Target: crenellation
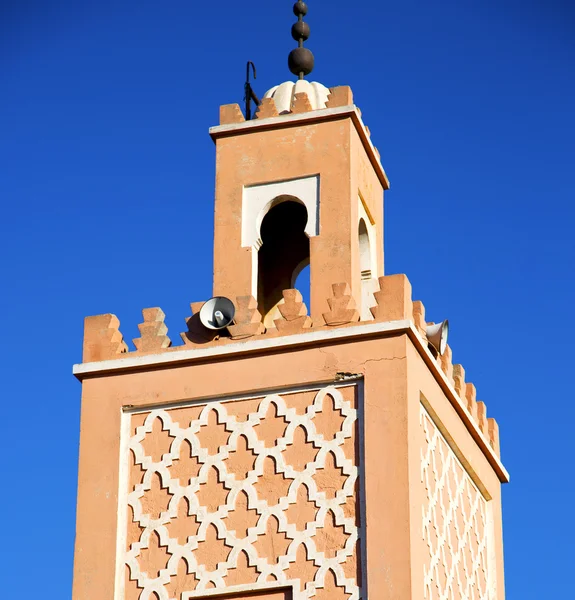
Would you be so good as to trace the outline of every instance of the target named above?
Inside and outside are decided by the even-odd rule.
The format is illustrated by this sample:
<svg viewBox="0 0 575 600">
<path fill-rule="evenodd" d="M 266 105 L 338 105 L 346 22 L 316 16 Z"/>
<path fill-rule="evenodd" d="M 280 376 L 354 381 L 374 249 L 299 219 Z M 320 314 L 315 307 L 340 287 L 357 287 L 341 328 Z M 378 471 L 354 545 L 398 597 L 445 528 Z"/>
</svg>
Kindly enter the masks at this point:
<svg viewBox="0 0 575 600">
<path fill-rule="evenodd" d="M 167 334 L 168 329 L 164 322 L 165 318 L 165 314 L 160 307 L 142 309 L 144 322 L 138 325 L 141 337 L 132 339 L 137 352 L 158 352 L 171 346 L 171 341 Z"/>
<path fill-rule="evenodd" d="M 463 399 L 465 398 L 465 370 L 461 364 L 454 364 L 453 367 L 453 382 L 456 393 Z"/>
<path fill-rule="evenodd" d="M 427 324 L 425 320 L 425 307 L 421 301 L 413 301 L 413 319 L 415 327 L 422 336 L 422 337 L 426 338 L 426 326 Z"/>
<path fill-rule="evenodd" d="M 299 114 L 309 112 L 313 110 L 313 108 L 307 93 L 303 92 L 295 93 L 293 100 L 291 108 L 291 114 Z"/>
<path fill-rule="evenodd" d="M 345 283 L 332 284 L 333 296 L 327 299 L 328 304 L 330 308 L 329 312 L 323 314 L 324 322 L 329 326 L 336 326 L 359 321 L 360 315 L 356 307 L 356 303 L 352 295 L 350 285 Z"/>
<path fill-rule="evenodd" d="M 234 319 L 234 324 L 228 327 L 229 332 L 232 339 L 243 339 L 264 333 L 265 328 L 262 322 L 262 315 L 257 309 L 257 300 L 251 295 L 249 296 L 240 296 L 236 298 L 236 311 Z"/>
<path fill-rule="evenodd" d="M 466 407 L 474 422 L 476 422 L 481 432 L 489 438 L 491 446 L 495 449 L 496 445 L 495 441 L 491 439 L 489 429 L 485 403 L 476 400 L 477 393 L 475 385 L 465 381 L 465 370 L 462 365 L 457 364 L 453 366 L 453 384 L 456 392 Z"/>
<path fill-rule="evenodd" d="M 282 317 L 274 320 L 278 333 L 283 335 L 301 332 L 312 327 L 312 320 L 308 313 L 307 308 L 303 300 L 301 293 L 296 289 L 288 289 L 282 291 L 283 299 L 278 303 L 277 307 Z"/>
<path fill-rule="evenodd" d="M 442 355 L 437 352 L 434 347 L 434 352 L 432 352 L 434 359 L 438 369 L 441 371 L 442 369 Z"/>
<path fill-rule="evenodd" d="M 116 315 L 108 313 L 100 315 L 85 317 L 84 324 L 83 362 L 93 362 L 116 358 L 120 355 L 127 352 L 128 348 L 119 329 L 120 322 Z"/>
<path fill-rule="evenodd" d="M 500 456 L 499 428 L 497 421 L 493 418 L 487 418 L 487 422 L 488 436 L 490 444 L 493 449 L 498 456 Z"/>
<path fill-rule="evenodd" d="M 257 109 L 255 116 L 256 119 L 260 119 L 277 117 L 279 115 L 274 98 L 268 97 L 270 98 L 263 98 L 260 104 Z"/>
<path fill-rule="evenodd" d="M 214 341 L 219 338 L 219 332 L 216 330 L 211 330 L 204 327 L 201 323 L 199 317 L 199 313 L 205 301 L 200 302 L 194 302 L 190 304 L 192 315 L 186 318 L 185 321 L 188 328 L 186 332 L 179 333 L 185 345 L 189 346 L 202 345 Z"/>
<path fill-rule="evenodd" d="M 353 94 L 351 88 L 348 86 L 338 86 L 330 88 L 330 93 L 326 105 L 327 108 L 333 108 L 353 105 Z"/>
<path fill-rule="evenodd" d="M 452 352 L 451 347 L 447 344 L 444 352 L 441 356 L 441 368 L 450 383 L 454 386 L 453 377 L 453 373 Z"/>
<path fill-rule="evenodd" d="M 484 434 L 488 434 L 487 425 L 487 411 L 486 404 L 481 401 L 476 401 L 477 413 L 477 423 L 480 429 Z"/>
<path fill-rule="evenodd" d="M 379 277 L 378 281 L 380 290 L 374 293 L 374 297 L 377 305 L 369 309 L 376 321 L 413 320 L 413 309 L 411 285 L 405 274 L 397 274 Z"/>
<path fill-rule="evenodd" d="M 360 316 L 348 282 L 332 284 L 333 295 L 326 300 L 331 310 L 323 314 L 324 323 L 314 325 L 301 294 L 297 289 L 287 289 L 282 291 L 283 299 L 277 304 L 278 318 L 274 319 L 275 326 L 266 330 L 255 298 L 249 295 L 236 297 L 234 322 L 225 330 L 212 330 L 203 326 L 198 316 L 205 301 L 190 303 L 191 316 L 186 318 L 187 330 L 180 335 L 186 347 L 202 347 L 222 344 L 262 335 L 280 336 L 303 332 L 312 328 L 345 326 L 359 322 Z M 422 301 L 411 301 L 411 286 L 406 276 L 398 274 L 378 278 L 380 290 L 374 294 L 377 305 L 370 309 L 376 321 L 412 320 L 419 334 L 426 340 L 426 326 L 434 323 L 425 321 L 425 307 Z M 452 348 L 448 344 L 443 355 L 434 354 L 435 361 L 482 432 L 488 437 L 491 447 L 499 453 L 499 432 L 497 422 L 487 417 L 485 403 L 476 401 L 476 389 L 474 385 L 465 381 L 465 368 L 460 364 L 452 365 Z M 118 358 L 129 351 L 120 331 L 118 318 L 112 314 L 105 314 L 85 318 L 83 363 Z M 144 321 L 138 325 L 140 337 L 133 339 L 136 353 L 156 353 L 175 349 L 168 335 L 164 312 L 158 307 L 142 309 Z"/>
<path fill-rule="evenodd" d="M 219 121 L 221 125 L 240 123 L 245 121 L 245 118 L 238 104 L 229 104 L 220 106 L 220 117 Z"/>
<path fill-rule="evenodd" d="M 465 390 L 465 395 L 463 399 L 465 400 L 467 409 L 470 413 L 475 421 L 478 422 L 478 409 L 476 397 L 476 389 L 474 383 L 466 383 L 464 388 Z"/>
</svg>

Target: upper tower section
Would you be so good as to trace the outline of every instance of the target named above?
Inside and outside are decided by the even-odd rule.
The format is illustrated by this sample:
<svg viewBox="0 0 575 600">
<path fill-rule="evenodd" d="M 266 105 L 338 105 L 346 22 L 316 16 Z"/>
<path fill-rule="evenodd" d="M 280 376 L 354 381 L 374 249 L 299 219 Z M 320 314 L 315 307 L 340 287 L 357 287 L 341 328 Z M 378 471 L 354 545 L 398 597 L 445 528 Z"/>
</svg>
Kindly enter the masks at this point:
<svg viewBox="0 0 575 600">
<path fill-rule="evenodd" d="M 307 12 L 307 5 L 299 0 L 293 7 L 298 20 L 292 27 L 292 35 L 299 45 L 289 54 L 288 67 L 300 79 L 275 86 L 266 93 L 253 119 L 246 120 L 237 103 L 220 107 L 220 124 L 209 131 L 216 145 L 215 230 L 214 235 L 214 295 L 227 297 L 254 296 L 266 325 L 272 325 L 284 289 L 293 288 L 297 274 L 310 264 L 310 315 L 315 322 L 321 322 L 323 313 L 329 310 L 327 303 L 333 282 L 348 282 L 363 320 L 371 319 L 372 294 L 377 288 L 375 281 L 384 273 L 383 237 L 383 192 L 390 187 L 379 154 L 371 142 L 369 130 L 364 124 L 349 87 L 328 88 L 319 83 L 302 79 L 311 72 L 314 62 L 313 54 L 302 44 L 309 36 L 309 27 L 302 18 Z"/>
<path fill-rule="evenodd" d="M 332 282 L 345 281 L 350 283 L 352 294 L 365 319 L 369 319 L 371 283 L 384 273 L 383 238 L 383 192 L 390 187 L 378 153 L 371 141 L 369 130 L 364 124 L 349 87 L 327 88 L 320 84 L 301 80 L 296 83 L 285 82 L 266 93 L 253 120 L 246 121 L 237 104 L 221 106 L 220 124 L 209 131 L 216 144 L 215 230 L 214 235 L 214 294 L 231 297 L 250 295 L 258 299 L 258 306 L 266 321 L 270 322 L 284 289 L 292 288 L 300 270 L 310 263 L 310 315 L 319 321 L 328 309 L 326 300 L 330 295 Z"/>
</svg>

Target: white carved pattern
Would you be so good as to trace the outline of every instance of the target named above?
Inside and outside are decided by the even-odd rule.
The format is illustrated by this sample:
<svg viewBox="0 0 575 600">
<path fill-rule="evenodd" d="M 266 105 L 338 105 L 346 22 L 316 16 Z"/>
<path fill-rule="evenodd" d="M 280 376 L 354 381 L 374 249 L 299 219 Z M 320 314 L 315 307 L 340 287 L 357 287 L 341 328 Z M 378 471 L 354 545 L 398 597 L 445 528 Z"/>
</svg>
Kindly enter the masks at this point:
<svg viewBox="0 0 575 600">
<path fill-rule="evenodd" d="M 424 565 L 425 600 L 492 600 L 488 564 L 488 541 L 489 531 L 487 502 L 475 485 L 443 435 L 422 405 L 420 412 L 420 420 L 424 441 L 421 457 L 421 475 L 427 496 L 423 511 L 423 534 L 429 550 L 429 561 Z"/>
<path fill-rule="evenodd" d="M 183 599 L 195 596 L 210 587 L 225 589 L 228 571 L 236 567 L 239 554 L 244 551 L 249 558 L 249 566 L 258 569 L 257 582 L 264 584 L 272 574 L 279 583 L 289 582 L 285 572 L 294 561 L 300 544 L 305 544 L 308 557 L 319 568 L 313 581 L 305 582 L 301 593 L 294 587 L 294 600 L 313 598 L 317 588 L 323 588 L 326 573 L 331 570 L 349 600 L 359 600 L 361 596 L 356 577 L 347 578 L 342 565 L 355 553 L 359 532 L 353 514 L 347 518 L 342 507 L 350 497 L 354 497 L 358 470 L 354 459 L 347 458 L 342 447 L 344 440 L 352 437 L 356 426 L 357 412 L 335 386 L 329 386 L 318 391 L 303 415 L 298 415 L 294 408 L 288 408 L 283 398 L 276 394 L 266 396 L 260 402 L 257 411 L 250 414 L 245 422 L 240 422 L 226 410 L 227 402 L 209 401 L 202 409 L 199 417 L 183 428 L 169 416 L 173 409 L 159 409 L 150 411 L 144 422 L 130 439 L 128 446 L 144 473 L 143 480 L 128 495 L 127 500 L 133 511 L 134 519 L 143 529 L 142 536 L 126 551 L 125 562 L 130 570 L 130 579 L 135 580 L 142 589 L 140 600 L 155 599 L 154 592 L 160 600 L 170 600 L 166 586 L 176 574 L 181 557 L 186 559 L 190 573 L 194 573 L 199 582 L 193 592 L 182 594 Z M 264 473 L 263 465 L 267 456 L 275 459 L 276 471 L 291 481 L 287 494 L 273 507 L 259 497 L 254 485 Z M 260 558 L 253 544 L 265 533 L 268 520 L 273 514 L 279 522 L 278 532 L 284 532 L 290 542 L 286 552 L 275 564 L 269 564 L 266 558 Z M 215 571 L 208 571 L 205 566 L 198 563 L 194 552 L 206 537 L 207 528 L 212 524 L 216 527 L 219 539 L 224 541 L 230 552 L 225 562 L 218 563 Z M 249 509 L 256 509 L 259 517 L 256 526 L 249 529 L 247 537 L 240 539 L 226 528 L 226 517 L 234 508 L 236 497 L 242 491 L 247 492 Z M 314 537 L 318 528 L 323 527 L 326 514 L 330 509 L 335 517 L 335 523 L 350 537 L 331 559 L 316 549 Z M 138 558 L 155 531 L 171 556 L 156 579 L 141 571 Z M 282 452 L 294 443 L 294 432 L 299 425 L 305 429 L 308 441 L 318 450 L 315 460 L 299 471 L 288 465 Z M 309 491 L 309 498 L 318 509 L 315 520 L 300 531 L 286 519 L 285 510 L 296 502 L 298 490 L 303 483 Z M 179 502 L 184 497 L 189 501 L 189 515 L 200 523 L 197 535 L 189 537 L 185 546 L 170 537 L 166 526 L 177 516 Z M 225 502 L 214 513 L 200 505 L 196 494 L 207 480 L 212 465 L 217 469 L 220 481 L 229 492 Z M 163 486 L 172 494 L 167 510 L 156 519 L 143 512 L 141 500 L 145 492 L 151 488 L 152 477 L 157 472 L 161 477 Z M 169 467 L 179 458 L 180 446 L 184 440 L 190 442 L 193 455 L 201 465 L 198 476 L 187 486 L 181 486 L 178 477 L 171 478 Z M 254 466 L 245 479 L 238 480 L 226 470 L 226 460 L 235 449 L 240 435 L 248 439 L 248 447 L 256 456 Z M 316 484 L 313 475 L 324 466 L 329 451 L 335 456 L 337 466 L 346 477 L 343 487 L 330 499 Z M 141 442 L 152 430 L 154 420 L 159 417 L 168 433 L 174 437 L 169 450 L 158 463 L 146 454 Z M 219 423 L 230 433 L 227 443 L 211 456 L 201 445 L 197 435 L 202 427 L 208 426 L 209 411 L 216 411 Z M 314 416 L 321 412 L 325 395 L 331 396 L 335 408 L 344 418 L 341 428 L 329 441 L 316 431 Z M 254 428 L 264 420 L 271 402 L 275 405 L 277 416 L 286 420 L 286 431 L 273 447 L 268 447 L 259 439 Z"/>
</svg>

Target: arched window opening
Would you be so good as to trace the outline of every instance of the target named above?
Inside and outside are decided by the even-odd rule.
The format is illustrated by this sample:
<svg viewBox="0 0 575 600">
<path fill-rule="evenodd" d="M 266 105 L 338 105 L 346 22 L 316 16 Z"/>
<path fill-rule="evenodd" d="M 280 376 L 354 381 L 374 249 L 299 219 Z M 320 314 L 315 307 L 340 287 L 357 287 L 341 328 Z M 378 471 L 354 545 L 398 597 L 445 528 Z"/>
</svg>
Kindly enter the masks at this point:
<svg viewBox="0 0 575 600">
<path fill-rule="evenodd" d="M 371 278 L 371 255 L 369 235 L 367 229 L 364 219 L 361 219 L 359 223 L 359 228 L 358 235 L 359 239 L 360 261 L 361 276 L 362 280 Z"/>
<path fill-rule="evenodd" d="M 300 291 L 303 297 L 303 301 L 309 309 L 311 300 L 310 295 L 311 284 L 310 277 L 311 272 L 309 259 L 308 259 L 298 267 L 294 273 L 293 281 L 292 287 Z"/>
<path fill-rule="evenodd" d="M 296 278 L 304 266 L 309 263 L 309 239 L 304 231 L 308 217 L 306 207 L 290 197 L 279 197 L 275 202 L 262 220 L 260 232 L 261 246 L 258 253 L 258 308 L 264 317 L 264 325 L 273 327 L 273 318 L 277 318 L 276 314 L 276 306 L 282 298 L 282 290 L 293 288 Z"/>
<path fill-rule="evenodd" d="M 372 263 L 371 248 L 368 229 L 363 218 L 359 222 L 358 234 L 359 242 L 360 272 L 361 270 L 361 294 L 362 298 L 360 315 L 362 320 L 372 320 L 373 317 L 369 309 L 375 304 L 373 295 L 374 289 L 374 282 L 372 278 Z"/>
</svg>

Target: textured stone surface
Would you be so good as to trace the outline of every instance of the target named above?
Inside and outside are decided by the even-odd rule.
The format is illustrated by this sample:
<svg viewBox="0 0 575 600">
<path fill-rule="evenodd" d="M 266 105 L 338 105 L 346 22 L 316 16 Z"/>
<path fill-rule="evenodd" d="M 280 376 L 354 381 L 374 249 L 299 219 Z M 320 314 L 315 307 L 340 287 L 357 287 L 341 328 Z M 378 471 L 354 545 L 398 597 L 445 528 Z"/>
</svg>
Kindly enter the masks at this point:
<svg viewBox="0 0 575 600">
<path fill-rule="evenodd" d="M 333 292 L 333 296 L 327 300 L 330 308 L 329 312 L 323 314 L 326 325 L 333 326 L 359 321 L 360 315 L 356 308 L 356 304 L 351 294 L 351 287 L 346 283 L 339 283 L 332 286 Z"/>
<path fill-rule="evenodd" d="M 378 279 L 380 290 L 374 293 L 374 297 L 378 305 L 370 309 L 376 321 L 412 320 L 413 316 L 413 307 L 411 295 L 411 285 L 405 275 L 400 274 L 381 277 Z"/>
<path fill-rule="evenodd" d="M 273 98 L 263 98 L 260 104 L 257 109 L 256 113 L 255 118 L 259 119 L 277 117 L 278 113 L 275 102 Z"/>
<path fill-rule="evenodd" d="M 138 352 L 155 352 L 160 351 L 171 346 L 171 341 L 167 335 L 167 327 L 164 322 L 165 313 L 158 307 L 154 308 L 143 309 L 142 313 L 144 318 L 144 322 L 138 325 L 140 332 L 140 337 L 132 339 Z"/>
<path fill-rule="evenodd" d="M 233 339 L 242 339 L 263 333 L 264 329 L 262 321 L 262 316 L 257 309 L 257 300 L 251 296 L 241 296 L 236 299 L 236 311 L 234 319 L 234 324 L 228 327 L 229 333 Z"/>
<path fill-rule="evenodd" d="M 413 301 L 413 318 L 414 324 L 419 333 L 426 339 L 426 330 L 425 311 L 425 307 L 421 301 Z"/>
<path fill-rule="evenodd" d="M 105 360 L 115 358 L 120 354 L 127 352 L 127 346 L 119 329 L 120 323 L 118 318 L 112 314 L 105 314 L 87 317 L 85 318 L 84 327 L 83 362 L 89 362 Z"/>
<path fill-rule="evenodd" d="M 353 105 L 353 96 L 351 88 L 348 86 L 339 86 L 330 88 L 329 96 L 326 104 L 327 108 L 332 108 L 344 106 L 348 106 Z"/>
<path fill-rule="evenodd" d="M 312 105 L 306 92 L 302 92 L 300 93 L 296 93 L 293 100 L 291 108 L 291 112 L 295 114 L 303 113 L 308 112 L 312 110 Z"/>
<path fill-rule="evenodd" d="M 229 104 L 220 106 L 220 125 L 239 123 L 244 122 L 245 120 L 244 116 L 238 104 Z"/>
<path fill-rule="evenodd" d="M 312 320 L 307 314 L 307 308 L 299 291 L 295 289 L 283 290 L 283 299 L 277 306 L 282 318 L 275 319 L 274 322 L 278 332 L 282 335 L 301 332 L 312 327 Z"/>
</svg>

